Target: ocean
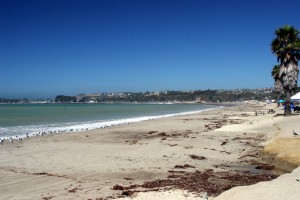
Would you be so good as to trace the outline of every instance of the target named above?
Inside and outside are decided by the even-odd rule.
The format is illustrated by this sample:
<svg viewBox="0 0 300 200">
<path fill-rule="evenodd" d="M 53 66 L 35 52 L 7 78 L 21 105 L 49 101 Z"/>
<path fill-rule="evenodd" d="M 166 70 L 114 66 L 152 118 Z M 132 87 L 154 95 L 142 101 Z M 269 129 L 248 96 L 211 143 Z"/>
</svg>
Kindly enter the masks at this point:
<svg viewBox="0 0 300 200">
<path fill-rule="evenodd" d="M 48 133 L 53 132 L 66 132 L 87 130 L 105 127 L 114 125 L 137 122 L 147 120 L 180 115 L 190 114 L 216 108 L 218 106 L 197 104 L 0 104 L 0 138 L 8 138 L 14 136 L 24 137 L 26 134 L 31 135 L 39 134 L 42 132 Z"/>
</svg>

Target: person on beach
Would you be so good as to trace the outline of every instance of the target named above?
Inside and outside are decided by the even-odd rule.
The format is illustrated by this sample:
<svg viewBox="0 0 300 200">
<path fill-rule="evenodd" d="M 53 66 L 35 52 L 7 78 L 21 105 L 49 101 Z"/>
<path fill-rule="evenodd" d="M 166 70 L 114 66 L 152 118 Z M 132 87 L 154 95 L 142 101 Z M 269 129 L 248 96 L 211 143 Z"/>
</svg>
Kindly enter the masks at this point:
<svg viewBox="0 0 300 200">
<path fill-rule="evenodd" d="M 293 102 L 290 102 L 290 110 L 293 111 L 294 110 L 294 106 Z M 286 106 L 286 101 L 283 105 L 283 110 L 285 110 Z"/>
</svg>

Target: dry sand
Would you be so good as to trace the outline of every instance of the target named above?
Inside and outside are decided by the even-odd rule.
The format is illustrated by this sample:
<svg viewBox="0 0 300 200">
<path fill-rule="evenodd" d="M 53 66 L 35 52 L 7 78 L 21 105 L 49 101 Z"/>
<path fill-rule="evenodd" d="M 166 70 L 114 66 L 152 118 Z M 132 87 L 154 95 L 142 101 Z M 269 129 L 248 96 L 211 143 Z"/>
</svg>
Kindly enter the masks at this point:
<svg viewBox="0 0 300 200">
<path fill-rule="evenodd" d="M 244 178 L 254 177 L 257 182 L 261 173 L 271 173 L 267 170 L 254 169 L 258 166 L 270 166 L 262 164 L 260 153 L 262 149 L 262 144 L 267 145 L 264 152 L 263 156 L 274 161 L 280 165 L 287 160 L 290 164 L 284 169 L 299 166 L 299 142 L 297 138 L 292 136 L 292 130 L 300 131 L 300 127 L 297 123 L 300 119 L 300 114 L 289 117 L 277 116 L 275 114 L 284 112 L 276 108 L 276 113 L 255 116 L 254 111 L 261 110 L 275 109 L 275 105 L 255 105 L 245 104 L 240 106 L 222 108 L 193 115 L 181 116 L 148 121 L 102 129 L 83 132 L 51 135 L 32 137 L 21 142 L 15 142 L 11 144 L 6 141 L 0 148 L 0 199 L 104 199 L 115 198 L 133 193 L 137 191 L 149 191 L 136 193 L 130 198 L 139 199 L 201 199 L 206 189 L 210 197 L 218 194 L 223 190 L 210 191 L 213 187 L 223 187 L 224 191 L 229 183 L 231 186 L 250 184 Z M 300 197 L 300 184 L 298 180 L 300 176 L 300 170 L 296 169 L 292 174 L 286 174 L 272 181 L 234 188 L 223 193 L 214 199 L 280 199 L 294 199 L 292 195 Z M 225 179 L 221 177 L 234 177 L 241 181 Z M 184 187 L 185 181 L 189 182 L 190 186 Z M 282 153 L 282 146 L 288 148 Z M 191 180 L 196 181 L 192 188 Z M 183 180 L 179 185 L 177 180 Z M 202 182 L 202 178 L 207 180 Z"/>
</svg>

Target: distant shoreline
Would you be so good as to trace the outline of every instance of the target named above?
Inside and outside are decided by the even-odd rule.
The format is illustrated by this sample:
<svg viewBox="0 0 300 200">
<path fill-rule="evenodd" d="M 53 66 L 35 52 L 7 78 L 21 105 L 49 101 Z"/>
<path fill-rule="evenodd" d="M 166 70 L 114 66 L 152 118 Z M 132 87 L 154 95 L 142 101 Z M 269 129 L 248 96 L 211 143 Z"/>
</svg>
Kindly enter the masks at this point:
<svg viewBox="0 0 300 200">
<path fill-rule="evenodd" d="M 18 103 L 0 103 L 0 105 L 5 105 L 10 104 L 15 105 L 24 104 L 22 105 L 31 104 L 142 104 L 155 104 L 153 105 L 160 104 L 192 104 L 207 105 L 226 106 L 231 106 L 240 105 L 240 104 L 232 102 L 217 103 L 213 102 L 207 102 L 203 103 L 193 102 L 188 101 L 186 102 L 97 102 L 93 103 L 85 102 L 36 102 Z"/>
</svg>

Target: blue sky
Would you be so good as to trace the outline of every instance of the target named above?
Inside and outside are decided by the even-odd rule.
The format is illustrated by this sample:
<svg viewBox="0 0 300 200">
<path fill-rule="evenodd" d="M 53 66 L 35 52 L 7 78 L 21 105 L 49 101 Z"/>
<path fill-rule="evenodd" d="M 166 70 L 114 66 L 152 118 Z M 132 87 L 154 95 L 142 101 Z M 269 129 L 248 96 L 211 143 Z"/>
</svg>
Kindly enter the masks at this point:
<svg viewBox="0 0 300 200">
<path fill-rule="evenodd" d="M 291 24 L 300 30 L 300 1 L 296 0 L 277 1 L 267 0 L 165 0 L 38 0 L 0 0 L 0 66 L 1 72 L 0 97 L 15 98 L 52 98 L 59 94 L 74 95 L 81 93 L 103 92 L 181 90 L 254 88 L 273 87 L 273 80 L 270 74 L 273 66 L 277 61 L 270 49 L 270 44 L 274 36 L 274 30 L 286 24 Z"/>
</svg>

